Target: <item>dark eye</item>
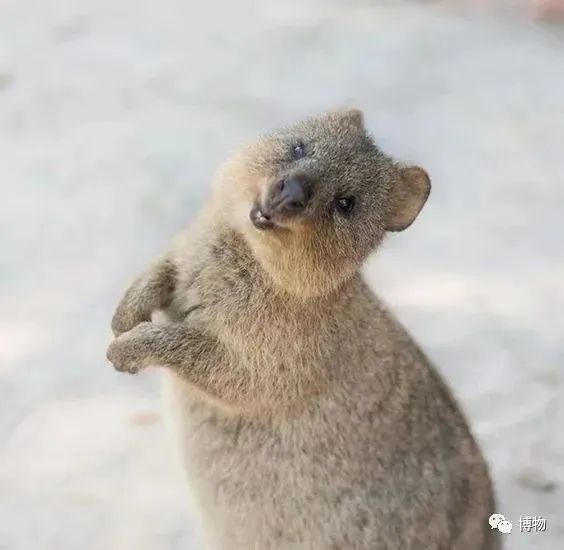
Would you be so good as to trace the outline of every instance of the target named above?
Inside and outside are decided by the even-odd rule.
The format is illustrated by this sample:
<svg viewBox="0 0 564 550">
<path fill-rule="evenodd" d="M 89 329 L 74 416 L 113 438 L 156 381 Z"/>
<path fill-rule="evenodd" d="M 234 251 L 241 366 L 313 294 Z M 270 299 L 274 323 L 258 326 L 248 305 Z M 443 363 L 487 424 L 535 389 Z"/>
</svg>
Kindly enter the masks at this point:
<svg viewBox="0 0 564 550">
<path fill-rule="evenodd" d="M 355 202 L 355 198 L 351 196 L 352 197 L 340 197 L 336 198 L 334 203 L 335 207 L 341 214 L 346 215 L 350 214 L 354 208 Z"/>
<path fill-rule="evenodd" d="M 297 143 L 292 147 L 292 155 L 295 160 L 303 158 L 306 154 L 305 145 L 301 141 Z"/>
</svg>

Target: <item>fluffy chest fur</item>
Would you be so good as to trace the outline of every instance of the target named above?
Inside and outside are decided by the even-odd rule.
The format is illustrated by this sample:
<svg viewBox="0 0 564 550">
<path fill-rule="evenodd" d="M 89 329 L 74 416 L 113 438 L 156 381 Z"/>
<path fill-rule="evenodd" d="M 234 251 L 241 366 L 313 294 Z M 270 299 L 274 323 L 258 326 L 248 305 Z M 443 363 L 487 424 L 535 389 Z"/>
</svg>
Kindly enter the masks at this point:
<svg viewBox="0 0 564 550">
<path fill-rule="evenodd" d="M 354 354 L 353 346 L 347 344 L 347 332 L 354 331 L 359 322 L 352 313 L 342 314 L 352 303 L 352 297 L 345 292 L 328 298 L 319 297 L 314 300 L 305 300 L 275 288 L 244 242 L 233 233 L 227 233 L 200 245 L 196 252 L 190 251 L 184 261 L 192 267 L 180 275 L 174 298 L 174 307 L 177 316 L 196 315 L 203 319 L 211 332 L 232 349 L 237 350 L 240 358 L 248 362 L 250 368 L 271 369 L 301 368 L 304 372 L 315 363 L 320 365 L 325 358 L 348 353 Z M 180 252 L 178 260 L 182 266 L 183 258 Z"/>
</svg>

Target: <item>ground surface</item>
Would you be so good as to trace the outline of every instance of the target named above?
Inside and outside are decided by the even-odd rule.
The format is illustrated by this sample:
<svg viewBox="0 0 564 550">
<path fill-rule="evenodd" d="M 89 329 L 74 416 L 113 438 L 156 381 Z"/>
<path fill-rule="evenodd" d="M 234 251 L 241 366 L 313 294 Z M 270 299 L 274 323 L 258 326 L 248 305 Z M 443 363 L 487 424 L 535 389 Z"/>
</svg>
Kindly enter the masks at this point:
<svg viewBox="0 0 564 550">
<path fill-rule="evenodd" d="M 433 177 L 434 191 L 424 214 L 408 232 L 392 237 L 367 268 L 369 278 L 427 350 L 458 395 L 491 464 L 499 495 L 498 511 L 517 524 L 519 516 L 545 516 L 545 533 L 512 533 L 505 537 L 508 550 L 564 548 L 564 282 L 564 28 L 533 21 L 502 6 L 496 15 L 481 8 L 470 14 L 451 4 L 352 1 L 298 2 L 208 2 L 108 0 L 5 0 L 0 3 L 0 304 L 0 549 L 8 550 L 171 550 L 200 548 L 185 486 L 163 429 L 158 392 L 158 372 L 135 378 L 117 374 L 104 361 L 112 309 L 126 283 L 197 210 L 215 166 L 239 141 L 259 131 L 332 106 L 355 105 L 366 109 L 367 123 L 383 147 L 397 156 L 424 164 Z"/>
</svg>

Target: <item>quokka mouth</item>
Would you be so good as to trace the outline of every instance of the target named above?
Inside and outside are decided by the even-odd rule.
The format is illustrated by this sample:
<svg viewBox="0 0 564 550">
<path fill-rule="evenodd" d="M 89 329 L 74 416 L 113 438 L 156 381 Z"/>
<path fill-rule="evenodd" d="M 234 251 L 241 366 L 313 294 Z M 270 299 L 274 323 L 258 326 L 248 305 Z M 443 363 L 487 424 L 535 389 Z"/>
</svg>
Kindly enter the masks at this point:
<svg viewBox="0 0 564 550">
<path fill-rule="evenodd" d="M 276 224 L 271 218 L 268 214 L 265 214 L 259 205 L 255 204 L 250 212 L 249 217 L 253 224 L 257 229 L 264 230 L 270 229 L 276 226 Z"/>
</svg>

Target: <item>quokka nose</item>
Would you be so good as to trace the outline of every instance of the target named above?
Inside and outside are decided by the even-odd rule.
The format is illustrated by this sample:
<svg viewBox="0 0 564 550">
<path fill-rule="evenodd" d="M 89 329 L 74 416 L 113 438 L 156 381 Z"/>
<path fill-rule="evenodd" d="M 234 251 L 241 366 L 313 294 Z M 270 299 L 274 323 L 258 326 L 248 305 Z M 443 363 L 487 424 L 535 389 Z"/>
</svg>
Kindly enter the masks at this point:
<svg viewBox="0 0 564 550">
<path fill-rule="evenodd" d="M 268 208 L 270 212 L 283 212 L 286 214 L 296 214 L 302 211 L 307 204 L 309 197 L 307 186 L 303 180 L 296 178 L 290 178 L 282 180 L 275 184 L 271 193 Z"/>
</svg>

